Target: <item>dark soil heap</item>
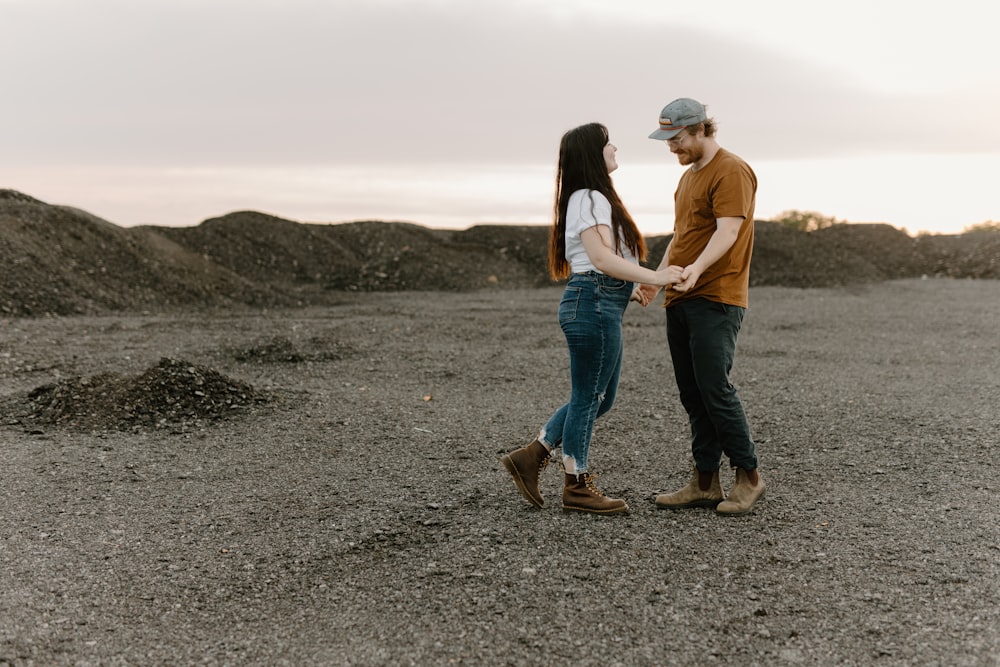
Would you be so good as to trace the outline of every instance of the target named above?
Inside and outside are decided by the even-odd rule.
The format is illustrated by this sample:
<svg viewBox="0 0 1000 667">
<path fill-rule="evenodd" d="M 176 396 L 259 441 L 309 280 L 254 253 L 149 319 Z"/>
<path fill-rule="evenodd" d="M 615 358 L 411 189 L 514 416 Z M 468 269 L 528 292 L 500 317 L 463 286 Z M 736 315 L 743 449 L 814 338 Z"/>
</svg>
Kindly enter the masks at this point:
<svg viewBox="0 0 1000 667">
<path fill-rule="evenodd" d="M 26 423 L 69 426 L 79 429 L 105 429 L 132 430 L 193 425 L 223 420 L 268 400 L 267 396 L 245 383 L 224 376 L 216 371 L 181 360 L 162 358 L 158 364 L 136 377 L 125 377 L 111 373 L 101 374 L 87 378 L 75 378 L 38 387 L 28 394 L 26 404 L 28 413 L 21 418 Z"/>
<path fill-rule="evenodd" d="M 250 211 L 236 212 L 189 227 L 120 227 L 72 207 L 51 205 L 13 190 L 0 190 L 0 315 L 31 316 L 242 306 L 270 308 L 337 303 L 345 291 L 461 291 L 477 289 L 518 289 L 552 285 L 546 273 L 547 225 L 480 225 L 458 231 L 429 229 L 415 224 L 366 221 L 337 224 L 305 224 Z M 960 278 L 1000 278 L 1000 233 L 985 231 L 952 236 L 912 236 L 885 224 L 842 224 L 814 232 L 802 232 L 774 222 L 757 221 L 751 284 L 814 287 L 857 284 L 927 275 Z M 670 236 L 649 237 L 650 263 L 658 262 Z"/>
</svg>

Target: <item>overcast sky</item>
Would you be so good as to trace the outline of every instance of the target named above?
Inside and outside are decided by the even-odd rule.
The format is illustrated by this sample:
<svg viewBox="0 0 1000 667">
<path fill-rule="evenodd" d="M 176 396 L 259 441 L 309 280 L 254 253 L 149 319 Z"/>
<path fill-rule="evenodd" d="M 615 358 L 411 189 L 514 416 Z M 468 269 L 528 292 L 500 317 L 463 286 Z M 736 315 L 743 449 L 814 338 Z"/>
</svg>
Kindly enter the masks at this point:
<svg viewBox="0 0 1000 667">
<path fill-rule="evenodd" d="M 308 210 L 312 221 L 345 219 L 334 196 L 364 204 L 363 186 L 384 168 L 425 180 L 459 166 L 552 165 L 562 131 L 593 119 L 609 126 L 623 166 L 669 162 L 665 147 L 645 137 L 655 128 L 659 109 L 676 96 L 696 97 L 720 123 L 720 142 L 756 164 L 835 159 L 842 175 L 854 159 L 939 156 L 950 166 L 968 156 L 1000 156 L 1000 79 L 991 2 L 954 0 L 945 6 L 903 1 L 818 3 L 769 0 L 686 4 L 687 9 L 652 0 L 326 0 L 0 0 L 0 56 L 5 64 L 0 122 L 6 130 L 0 158 L 0 187 L 12 187 L 50 201 L 80 206 L 120 224 L 194 224 L 204 218 L 267 201 L 273 213 L 298 220 Z M 411 207 L 400 199 L 391 210 L 419 214 L 423 205 L 450 207 L 448 200 Z M 164 199 L 187 199 L 189 207 L 170 214 Z M 363 175 L 345 193 L 342 181 L 354 170 Z M 198 201 L 227 210 L 191 210 Z M 654 195 L 669 200 L 672 185 Z M 244 202 L 226 198 L 256 194 Z M 942 191 L 942 200 L 962 194 Z"/>
</svg>

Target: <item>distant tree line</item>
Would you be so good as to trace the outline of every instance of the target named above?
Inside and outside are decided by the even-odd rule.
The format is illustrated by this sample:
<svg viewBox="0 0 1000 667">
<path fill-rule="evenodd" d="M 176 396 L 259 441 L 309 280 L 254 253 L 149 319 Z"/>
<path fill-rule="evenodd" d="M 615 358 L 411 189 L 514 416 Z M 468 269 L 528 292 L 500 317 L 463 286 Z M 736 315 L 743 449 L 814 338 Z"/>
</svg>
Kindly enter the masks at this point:
<svg viewBox="0 0 1000 667">
<path fill-rule="evenodd" d="M 991 220 L 969 226 L 964 229 L 965 232 L 1000 232 L 1000 223 Z"/>
<path fill-rule="evenodd" d="M 788 210 L 779 214 L 771 221 L 802 231 L 813 231 L 841 224 L 847 224 L 846 220 L 842 221 L 830 216 L 826 216 L 813 211 Z M 984 222 L 965 227 L 962 232 L 1000 232 L 1000 222 L 989 220 Z"/>
<path fill-rule="evenodd" d="M 847 221 L 838 221 L 835 217 L 825 216 L 815 211 L 807 211 L 789 210 L 781 213 L 773 219 L 773 221 L 793 228 L 802 231 L 814 231 L 832 226 L 838 224 L 845 224 Z"/>
</svg>

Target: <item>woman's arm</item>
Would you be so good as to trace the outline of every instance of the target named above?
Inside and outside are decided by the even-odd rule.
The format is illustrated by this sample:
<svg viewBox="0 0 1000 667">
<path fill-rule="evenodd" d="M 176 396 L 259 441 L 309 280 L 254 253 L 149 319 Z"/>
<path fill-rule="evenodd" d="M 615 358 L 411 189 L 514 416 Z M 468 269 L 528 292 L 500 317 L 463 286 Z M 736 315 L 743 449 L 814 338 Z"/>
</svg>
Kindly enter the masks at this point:
<svg viewBox="0 0 1000 667">
<path fill-rule="evenodd" d="M 611 228 L 605 225 L 597 224 L 581 232 L 580 238 L 590 261 L 601 272 L 620 279 L 634 282 L 660 286 L 677 282 L 680 278 L 677 274 L 677 267 L 664 267 L 657 271 L 651 270 L 634 263 L 620 256 L 614 251 Z"/>
</svg>

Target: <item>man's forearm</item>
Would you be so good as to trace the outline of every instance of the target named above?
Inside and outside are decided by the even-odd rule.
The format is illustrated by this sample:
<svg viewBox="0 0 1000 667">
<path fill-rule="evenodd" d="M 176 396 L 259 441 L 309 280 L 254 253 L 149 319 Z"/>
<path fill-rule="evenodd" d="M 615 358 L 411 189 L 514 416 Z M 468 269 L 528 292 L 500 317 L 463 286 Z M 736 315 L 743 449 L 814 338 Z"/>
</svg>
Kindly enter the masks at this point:
<svg viewBox="0 0 1000 667">
<path fill-rule="evenodd" d="M 713 265 L 731 249 L 737 240 L 740 228 L 738 224 L 719 224 L 703 251 L 692 265 L 697 267 L 699 273 L 703 272 Z"/>
</svg>

